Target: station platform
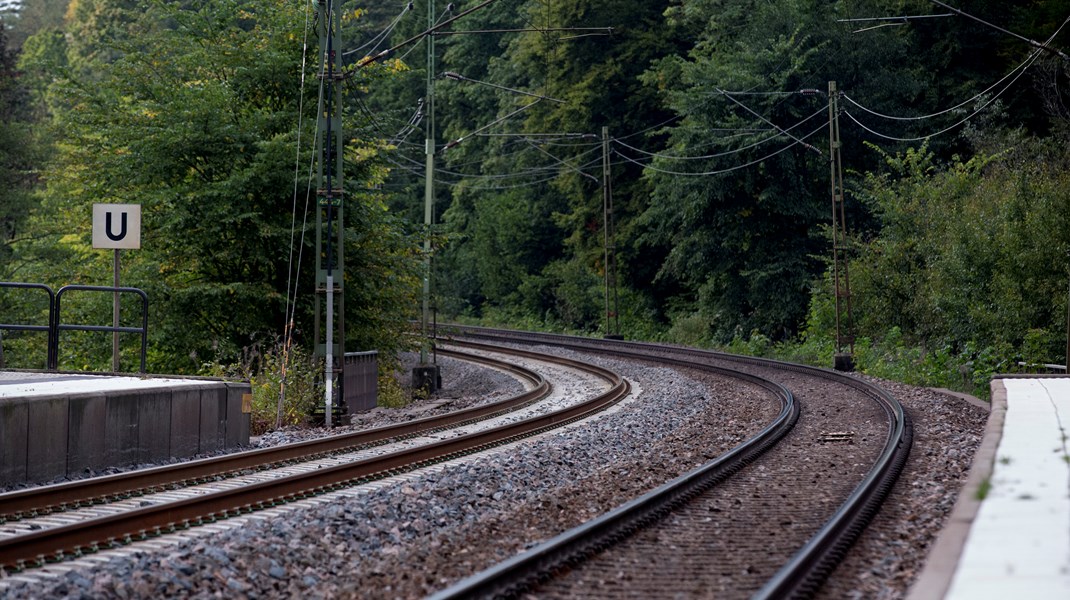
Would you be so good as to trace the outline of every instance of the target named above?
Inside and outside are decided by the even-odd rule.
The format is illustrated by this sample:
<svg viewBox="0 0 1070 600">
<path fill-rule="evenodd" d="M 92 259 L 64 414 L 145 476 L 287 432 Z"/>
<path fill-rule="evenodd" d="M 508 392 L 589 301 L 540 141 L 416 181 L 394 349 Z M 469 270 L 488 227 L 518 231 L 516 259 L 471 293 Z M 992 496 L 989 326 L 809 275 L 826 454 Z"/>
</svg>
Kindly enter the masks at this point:
<svg viewBox="0 0 1070 600">
<path fill-rule="evenodd" d="M 912 600 L 978 600 L 1015 598 L 1070 600 L 1070 419 L 1070 376 L 1004 376 L 993 380 L 991 412 L 982 442 L 949 521 L 932 548 L 924 569 L 908 596 Z"/>
<path fill-rule="evenodd" d="M 156 377 L 17 371 L 0 371 L 0 486 L 47 482 L 87 474 L 97 474 L 110 468 L 153 463 L 249 445 L 251 394 L 249 383 L 199 378 Z"/>
</svg>

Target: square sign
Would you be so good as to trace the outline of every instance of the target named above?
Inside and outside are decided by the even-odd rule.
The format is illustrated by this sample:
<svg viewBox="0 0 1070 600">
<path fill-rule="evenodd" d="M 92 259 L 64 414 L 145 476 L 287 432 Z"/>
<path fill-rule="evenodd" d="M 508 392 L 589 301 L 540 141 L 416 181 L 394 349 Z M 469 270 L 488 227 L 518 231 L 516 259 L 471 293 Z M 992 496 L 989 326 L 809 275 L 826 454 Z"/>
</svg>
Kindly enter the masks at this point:
<svg viewBox="0 0 1070 600">
<path fill-rule="evenodd" d="M 118 249 L 140 249 L 141 207 L 137 204 L 93 204 L 93 217 L 92 244 L 93 248 Z"/>
</svg>

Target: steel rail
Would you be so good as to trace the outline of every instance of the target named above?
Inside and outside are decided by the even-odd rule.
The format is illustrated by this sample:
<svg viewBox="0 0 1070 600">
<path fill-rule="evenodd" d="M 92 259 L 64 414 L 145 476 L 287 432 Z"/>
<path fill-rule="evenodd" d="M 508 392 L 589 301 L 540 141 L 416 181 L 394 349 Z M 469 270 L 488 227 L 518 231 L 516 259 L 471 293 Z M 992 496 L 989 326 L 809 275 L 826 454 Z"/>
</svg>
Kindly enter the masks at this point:
<svg viewBox="0 0 1070 600">
<path fill-rule="evenodd" d="M 201 523 L 257 510 L 410 471 L 523 439 L 587 417 L 621 400 L 630 393 L 630 384 L 615 372 L 575 360 L 524 351 L 524 355 L 586 371 L 606 380 L 611 386 L 609 390 L 575 405 L 546 414 L 479 432 L 374 457 L 164 504 L 140 508 L 118 514 L 34 532 L 0 540 L 0 569 L 19 570 L 32 563 L 41 564 L 49 560 L 61 560 L 68 555 L 79 556 L 84 552 L 162 534 Z M 512 349 L 493 347 L 495 352 L 512 353 Z"/>
<path fill-rule="evenodd" d="M 104 502 L 117 497 L 132 497 L 184 485 L 209 481 L 246 472 L 250 469 L 266 469 L 352 450 L 387 440 L 407 437 L 496 416 L 538 400 L 550 393 L 550 384 L 540 375 L 530 370 L 498 360 L 471 354 L 439 349 L 444 355 L 505 370 L 528 382 L 532 389 L 503 400 L 441 415 L 351 433 L 197 460 L 99 477 L 37 487 L 0 494 L 0 522 L 41 515 Z"/>
<path fill-rule="evenodd" d="M 596 340 L 542 333 L 524 333 L 487 328 L 446 326 L 445 331 L 453 330 L 467 337 L 502 339 L 523 343 L 518 336 L 550 345 L 589 351 L 635 354 L 620 349 L 630 347 L 666 353 L 676 353 L 792 371 L 835 381 L 858 390 L 882 407 L 889 419 L 888 435 L 879 457 L 863 479 L 825 524 L 752 598 L 758 599 L 803 598 L 812 597 L 844 557 L 883 504 L 903 469 L 908 458 L 913 436 L 912 424 L 901 403 L 880 387 L 832 370 L 769 359 L 742 356 L 705 350 L 666 346 L 652 343 L 614 340 Z"/>
<path fill-rule="evenodd" d="M 781 401 L 781 409 L 777 416 L 759 432 L 731 450 L 708 463 L 674 479 L 613 510 L 565 532 L 489 569 L 465 579 L 431 596 L 429 600 L 449 600 L 476 598 L 520 597 L 550 573 L 581 560 L 628 537 L 637 530 L 655 522 L 708 489 L 724 481 L 754 461 L 783 438 L 798 421 L 800 407 L 789 390 L 779 384 L 758 376 L 701 363 L 632 353 L 620 353 L 635 358 L 699 370 L 745 381 L 768 390 Z"/>
</svg>

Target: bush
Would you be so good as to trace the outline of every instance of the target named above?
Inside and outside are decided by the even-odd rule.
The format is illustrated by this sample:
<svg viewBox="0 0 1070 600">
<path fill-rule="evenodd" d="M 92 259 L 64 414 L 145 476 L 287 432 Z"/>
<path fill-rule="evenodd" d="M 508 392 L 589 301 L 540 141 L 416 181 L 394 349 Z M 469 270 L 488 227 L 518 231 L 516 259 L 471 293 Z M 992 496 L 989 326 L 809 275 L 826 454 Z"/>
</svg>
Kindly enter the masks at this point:
<svg viewBox="0 0 1070 600">
<path fill-rule="evenodd" d="M 241 378 L 250 382 L 253 398 L 251 421 L 251 435 L 259 435 L 282 426 L 307 424 L 313 410 L 325 395 L 320 375 L 323 370 L 323 360 L 310 355 L 300 346 L 291 346 L 287 349 L 281 340 L 276 339 L 268 346 L 255 344 L 242 350 L 240 363 L 228 365 L 213 363 L 205 365 L 204 372 L 209 375 Z"/>
</svg>

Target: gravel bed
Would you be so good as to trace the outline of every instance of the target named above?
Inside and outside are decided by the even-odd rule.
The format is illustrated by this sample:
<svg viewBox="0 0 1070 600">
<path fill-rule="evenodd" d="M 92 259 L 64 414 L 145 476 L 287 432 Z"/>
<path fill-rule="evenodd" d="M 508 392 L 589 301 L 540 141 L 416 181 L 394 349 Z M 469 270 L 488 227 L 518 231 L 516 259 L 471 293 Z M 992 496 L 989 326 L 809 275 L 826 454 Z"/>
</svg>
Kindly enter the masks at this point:
<svg viewBox="0 0 1070 600">
<path fill-rule="evenodd" d="M 71 597 L 199 597 L 414 598 L 432 592 L 610 509 L 738 444 L 769 421 L 780 408 L 761 391 L 736 387 L 709 376 L 606 360 L 599 362 L 628 376 L 643 390 L 639 397 L 614 413 L 507 449 L 376 489 L 366 495 L 292 513 L 286 519 L 251 523 L 239 529 L 199 538 L 160 552 L 136 551 L 96 567 L 74 569 L 52 581 L 13 585 L 3 591 L 6 598 Z M 907 406 L 915 420 L 915 447 L 897 490 L 844 567 L 835 573 L 822 597 L 892 598 L 904 595 L 963 482 L 987 415 L 983 410 L 934 392 L 883 382 Z"/>
<path fill-rule="evenodd" d="M 291 514 L 288 519 L 255 523 L 160 552 L 136 552 L 98 567 L 68 571 L 59 581 L 13 586 L 4 591 L 9 598 L 87 596 L 128 597 L 187 595 L 209 597 L 217 595 L 334 597 L 411 598 L 430 592 L 615 506 L 719 454 L 755 432 L 779 410 L 773 401 L 740 401 L 739 390 L 716 380 L 704 384 L 670 369 L 607 363 L 610 367 L 626 373 L 647 391 L 614 413 L 468 462 L 378 489 L 362 497 Z M 751 390 L 748 397 L 767 399 L 765 393 Z"/>
<path fill-rule="evenodd" d="M 854 546 L 846 561 L 834 572 L 817 597 L 824 599 L 858 599 L 875 600 L 903 598 L 921 572 L 930 549 L 950 515 L 970 468 L 974 454 L 980 444 L 989 411 L 957 397 L 935 391 L 867 377 L 894 395 L 903 405 L 913 420 L 914 440 L 910 457 L 893 491 L 872 523 Z"/>
<path fill-rule="evenodd" d="M 253 446 L 259 448 L 303 441 L 329 435 L 347 433 L 425 418 L 478 405 L 496 402 L 523 392 L 525 387 L 514 377 L 501 371 L 478 364 L 439 355 L 437 362 L 444 372 L 442 388 L 426 397 L 414 397 L 410 403 L 400 408 L 379 407 L 350 416 L 350 424 L 327 429 L 320 427 L 288 427 L 260 436 L 254 441 Z M 400 384 L 411 394 L 411 369 L 418 364 L 418 353 L 405 353 L 401 355 L 402 368 L 397 377 Z"/>
</svg>

